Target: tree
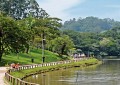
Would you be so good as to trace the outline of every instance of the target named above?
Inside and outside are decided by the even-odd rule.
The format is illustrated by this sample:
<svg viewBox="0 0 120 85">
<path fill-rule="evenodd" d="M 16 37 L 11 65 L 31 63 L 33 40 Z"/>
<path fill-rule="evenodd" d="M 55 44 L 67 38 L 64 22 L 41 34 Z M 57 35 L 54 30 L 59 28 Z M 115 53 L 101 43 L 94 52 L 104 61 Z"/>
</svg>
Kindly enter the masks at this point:
<svg viewBox="0 0 120 85">
<path fill-rule="evenodd" d="M 51 40 L 52 45 L 51 43 L 51 45 L 52 51 L 57 52 L 59 54 L 67 54 L 67 53 L 70 49 L 74 47 L 74 45 L 72 41 L 69 36 L 65 35 L 63 35 L 63 36 L 55 38 L 54 40 Z"/>
<path fill-rule="evenodd" d="M 0 10 L 4 12 L 8 15 L 18 20 L 19 19 L 25 18 L 29 16 L 30 15 L 34 17 L 39 18 L 48 17 L 48 15 L 45 11 L 44 9 L 43 11 L 43 9 L 39 7 L 38 3 L 34 0 L 0 0 L 0 4 L 1 2 L 0 6 Z"/>
<path fill-rule="evenodd" d="M 22 30 L 26 33 L 27 33 L 26 39 L 27 39 L 28 44 L 26 48 L 26 53 L 28 53 L 30 46 L 31 45 L 32 46 L 34 42 L 35 34 L 35 18 L 31 16 L 28 17 L 21 20 L 16 20 L 19 22 L 19 26 L 25 28 Z"/>
<path fill-rule="evenodd" d="M 60 35 L 60 32 L 58 28 L 62 27 L 61 26 L 61 23 L 59 21 L 61 20 L 57 18 L 53 18 L 49 17 L 47 18 L 39 19 L 35 19 L 35 27 L 33 28 L 35 33 L 35 37 L 36 35 L 35 40 L 37 40 L 37 42 L 40 42 L 38 43 L 37 44 L 41 43 L 42 42 L 42 38 L 44 37 L 45 39 L 46 37 L 46 42 L 45 40 L 44 44 L 49 44 L 49 41 L 55 38 Z M 42 36 L 43 34 L 44 36 L 42 37 Z M 39 40 L 41 41 L 38 41 Z"/>
<path fill-rule="evenodd" d="M 21 30 L 21 26 L 20 28 L 18 22 L 13 19 L 10 17 L 2 16 L 4 15 L 0 14 L 0 60 L 1 62 L 2 55 L 5 53 L 13 52 L 18 53 L 25 50 L 25 48 L 27 44 L 26 35 L 27 35 L 23 30 L 22 28 Z"/>
<path fill-rule="evenodd" d="M 100 46 L 102 51 L 103 50 L 104 51 L 109 55 L 118 56 L 120 53 L 120 47 L 119 49 L 120 45 L 120 41 L 119 43 L 120 39 L 119 41 L 120 35 L 120 27 L 116 27 L 108 31 L 101 34 L 102 38 L 103 37 L 100 41 Z M 103 49 L 104 47 L 104 50 Z"/>
</svg>

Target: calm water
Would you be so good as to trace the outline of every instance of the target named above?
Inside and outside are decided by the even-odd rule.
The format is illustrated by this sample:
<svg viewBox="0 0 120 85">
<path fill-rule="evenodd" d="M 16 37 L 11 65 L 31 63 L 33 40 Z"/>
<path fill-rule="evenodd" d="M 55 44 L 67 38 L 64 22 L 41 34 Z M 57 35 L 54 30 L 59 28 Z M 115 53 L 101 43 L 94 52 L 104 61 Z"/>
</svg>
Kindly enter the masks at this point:
<svg viewBox="0 0 120 85">
<path fill-rule="evenodd" d="M 62 70 L 50 72 L 42 74 L 35 75 L 27 78 L 25 80 L 30 82 L 39 83 L 41 85 L 120 85 L 120 60 L 104 60 L 104 63 L 102 65 L 94 66 L 89 67 L 84 69 L 76 68 Z"/>
</svg>

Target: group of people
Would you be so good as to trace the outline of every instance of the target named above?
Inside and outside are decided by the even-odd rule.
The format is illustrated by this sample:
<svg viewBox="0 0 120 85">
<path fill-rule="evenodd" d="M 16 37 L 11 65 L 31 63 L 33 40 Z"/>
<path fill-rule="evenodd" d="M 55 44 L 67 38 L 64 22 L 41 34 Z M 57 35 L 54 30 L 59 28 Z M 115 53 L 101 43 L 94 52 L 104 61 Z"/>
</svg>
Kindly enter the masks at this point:
<svg viewBox="0 0 120 85">
<path fill-rule="evenodd" d="M 76 52 L 74 55 L 73 53 L 73 58 L 83 58 L 87 56 L 83 53 L 80 54 L 80 53 L 77 54 Z"/>
<path fill-rule="evenodd" d="M 19 63 L 14 64 L 16 63 L 12 63 L 11 66 L 11 68 L 17 68 L 15 69 L 19 68 Z"/>
</svg>

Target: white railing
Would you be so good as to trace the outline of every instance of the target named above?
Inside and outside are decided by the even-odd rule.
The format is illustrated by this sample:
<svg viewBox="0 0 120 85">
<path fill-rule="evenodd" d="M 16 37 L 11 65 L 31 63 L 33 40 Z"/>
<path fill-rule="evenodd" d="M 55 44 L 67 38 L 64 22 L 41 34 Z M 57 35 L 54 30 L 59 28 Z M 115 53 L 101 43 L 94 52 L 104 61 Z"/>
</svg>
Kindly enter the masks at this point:
<svg viewBox="0 0 120 85">
<path fill-rule="evenodd" d="M 27 82 L 19 78 L 15 78 L 15 77 L 9 74 L 12 72 L 22 70 L 28 69 L 32 69 L 38 67 L 52 66 L 61 64 L 65 64 L 73 62 L 77 62 L 81 60 L 84 60 L 82 59 L 78 60 L 73 60 L 61 61 L 55 62 L 45 63 L 41 64 L 29 65 L 20 66 L 19 68 L 15 69 L 10 69 L 5 73 L 5 77 L 7 81 L 11 83 L 13 85 L 39 85 L 39 84 Z"/>
</svg>

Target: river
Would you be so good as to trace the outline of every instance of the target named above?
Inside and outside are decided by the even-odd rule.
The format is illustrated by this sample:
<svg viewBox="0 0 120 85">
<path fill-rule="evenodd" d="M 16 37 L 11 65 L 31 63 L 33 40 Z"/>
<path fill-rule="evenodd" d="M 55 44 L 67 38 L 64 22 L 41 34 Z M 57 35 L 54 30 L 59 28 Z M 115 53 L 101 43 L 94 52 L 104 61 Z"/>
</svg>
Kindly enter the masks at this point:
<svg viewBox="0 0 120 85">
<path fill-rule="evenodd" d="M 27 78 L 24 80 L 26 81 L 40 84 L 41 85 L 120 85 L 120 60 L 103 60 L 103 64 L 95 66 L 91 66 L 86 68 L 73 68 L 67 69 L 56 71 L 49 72 L 41 74 L 34 75 Z"/>
</svg>

